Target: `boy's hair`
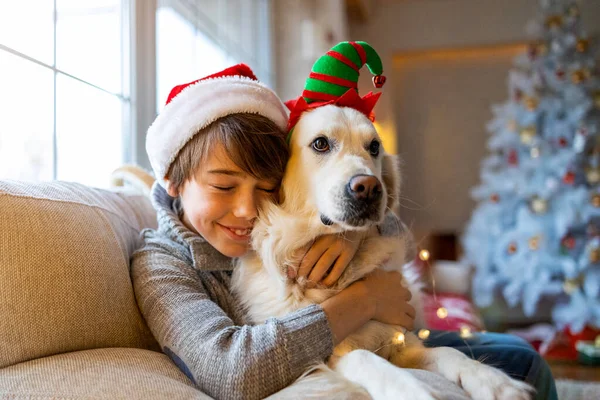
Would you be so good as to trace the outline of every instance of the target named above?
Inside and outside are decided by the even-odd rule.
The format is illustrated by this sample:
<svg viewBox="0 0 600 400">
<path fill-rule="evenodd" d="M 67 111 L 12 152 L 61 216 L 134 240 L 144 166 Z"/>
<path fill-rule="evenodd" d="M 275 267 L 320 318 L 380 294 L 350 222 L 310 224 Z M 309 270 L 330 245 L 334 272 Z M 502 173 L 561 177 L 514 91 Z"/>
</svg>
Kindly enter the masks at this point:
<svg viewBox="0 0 600 400">
<path fill-rule="evenodd" d="M 226 154 L 240 169 L 257 179 L 264 180 L 270 180 L 278 182 L 282 179 L 289 154 L 285 138 L 285 132 L 275 123 L 262 115 L 246 113 L 236 113 L 220 118 L 205 128 L 201 129 L 196 135 L 186 143 L 170 166 L 166 177 L 172 187 L 178 194 L 184 183 L 191 179 L 200 165 L 213 150 L 216 144 L 223 144 Z"/>
</svg>

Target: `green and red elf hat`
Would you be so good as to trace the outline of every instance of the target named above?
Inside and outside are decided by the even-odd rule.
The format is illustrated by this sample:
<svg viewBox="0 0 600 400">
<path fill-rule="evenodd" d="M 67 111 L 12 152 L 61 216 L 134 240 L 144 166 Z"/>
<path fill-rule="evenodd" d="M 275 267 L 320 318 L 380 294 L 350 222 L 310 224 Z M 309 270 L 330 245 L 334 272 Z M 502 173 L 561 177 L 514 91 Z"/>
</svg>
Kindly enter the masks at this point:
<svg viewBox="0 0 600 400">
<path fill-rule="evenodd" d="M 359 96 L 357 87 L 360 69 L 366 64 L 373 76 L 373 83 L 376 88 L 381 88 L 387 79 L 382 75 L 383 69 L 380 57 L 367 42 L 357 41 L 359 42 L 340 42 L 316 61 L 306 82 L 302 96 L 294 100 L 290 100 L 285 103 L 291 112 L 288 124 L 288 130 L 290 134 L 304 111 L 331 104 L 356 109 L 374 121 L 374 115 L 372 111 L 380 96 L 381 92 L 375 94 L 370 92 L 363 97 Z"/>
</svg>

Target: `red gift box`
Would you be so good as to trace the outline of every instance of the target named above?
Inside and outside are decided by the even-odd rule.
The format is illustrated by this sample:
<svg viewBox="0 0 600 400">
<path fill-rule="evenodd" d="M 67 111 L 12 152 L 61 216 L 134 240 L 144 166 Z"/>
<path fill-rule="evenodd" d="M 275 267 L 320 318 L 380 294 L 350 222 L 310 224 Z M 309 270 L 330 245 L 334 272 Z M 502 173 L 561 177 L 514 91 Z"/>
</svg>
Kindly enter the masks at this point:
<svg viewBox="0 0 600 400">
<path fill-rule="evenodd" d="M 531 326 L 525 329 L 512 330 L 508 332 L 526 340 L 548 360 L 578 360 L 578 352 L 575 345 L 579 341 L 593 341 L 600 333 L 600 329 L 598 329 L 587 326 L 580 333 L 574 333 L 567 327 L 562 330 L 558 330 L 550 324 L 540 323 Z"/>
<path fill-rule="evenodd" d="M 460 331 L 461 328 L 469 328 L 472 332 L 484 330 L 484 325 L 480 315 L 476 308 L 466 296 L 448 293 L 423 293 L 423 305 L 425 325 L 430 329 L 452 331 Z M 444 319 L 438 316 L 438 309 L 442 307 L 446 309 L 447 315 Z"/>
<path fill-rule="evenodd" d="M 578 360 L 578 353 L 576 349 L 576 345 L 577 341 L 593 341 L 600 333 L 600 329 L 596 329 L 589 326 L 586 326 L 582 332 L 576 334 L 571 332 L 570 328 L 566 328 L 562 331 L 557 332 L 557 337 L 548 347 L 544 355 L 545 359 L 564 360 Z"/>
</svg>

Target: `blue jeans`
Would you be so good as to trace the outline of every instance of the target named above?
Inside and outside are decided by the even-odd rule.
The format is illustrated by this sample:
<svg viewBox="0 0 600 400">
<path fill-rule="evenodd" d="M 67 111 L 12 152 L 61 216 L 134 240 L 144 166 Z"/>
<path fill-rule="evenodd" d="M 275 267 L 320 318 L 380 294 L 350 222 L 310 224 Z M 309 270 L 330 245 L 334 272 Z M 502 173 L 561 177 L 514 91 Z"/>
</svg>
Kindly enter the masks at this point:
<svg viewBox="0 0 600 400">
<path fill-rule="evenodd" d="M 496 367 L 502 370 L 513 378 L 524 381 L 535 387 L 537 392 L 534 400 L 558 400 L 554 379 L 548 365 L 529 343 L 522 339 L 513 335 L 494 333 L 474 333 L 471 338 L 463 339 L 457 332 L 437 331 L 431 331 L 430 337 L 423 342 L 428 347 L 434 347 L 445 346 L 452 347 L 462 352 L 471 358 L 479 360 L 488 365 Z"/>
</svg>

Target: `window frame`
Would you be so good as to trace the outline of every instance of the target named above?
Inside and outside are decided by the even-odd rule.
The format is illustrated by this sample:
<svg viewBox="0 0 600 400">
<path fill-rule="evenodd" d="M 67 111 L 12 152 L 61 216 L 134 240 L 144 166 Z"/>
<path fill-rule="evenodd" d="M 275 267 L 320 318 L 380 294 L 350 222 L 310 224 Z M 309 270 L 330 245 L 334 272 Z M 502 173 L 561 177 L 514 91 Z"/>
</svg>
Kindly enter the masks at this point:
<svg viewBox="0 0 600 400">
<path fill-rule="evenodd" d="M 120 99 L 122 110 L 121 129 L 122 153 L 121 158 L 123 163 L 131 162 L 134 147 L 132 143 L 134 136 L 133 122 L 132 118 L 134 106 L 132 93 L 131 76 L 135 71 L 131 68 L 133 55 L 130 50 L 133 45 L 133 37 L 130 36 L 128 41 L 124 35 L 131 31 L 134 20 L 132 12 L 136 7 L 135 3 L 144 3 L 144 0 L 120 0 L 122 21 L 121 28 L 121 74 L 122 80 L 120 93 L 113 92 L 61 69 L 56 67 L 57 55 L 57 0 L 53 0 L 53 27 L 52 32 L 53 36 L 52 65 L 0 43 L 0 51 L 4 51 L 21 59 L 35 64 L 51 71 L 53 78 L 53 101 L 52 154 L 52 179 L 57 180 L 59 151 L 57 133 L 57 79 L 59 74 Z"/>
<path fill-rule="evenodd" d="M 54 100 L 53 107 L 53 179 L 57 179 L 57 169 L 59 153 L 57 146 L 56 117 L 56 82 L 58 73 L 114 96 L 120 100 L 122 105 L 122 164 L 136 164 L 150 171 L 151 167 L 147 155 L 145 147 L 146 132 L 157 116 L 156 107 L 157 98 L 156 15 L 159 1 L 163 2 L 168 1 L 174 4 L 181 0 L 122 0 L 122 22 L 121 26 L 122 50 L 122 82 L 121 93 L 114 93 L 67 72 L 1 44 L 0 49 L 21 58 L 53 71 Z M 267 85 L 274 83 L 274 76 L 271 55 L 273 51 L 270 12 L 272 8 L 271 0 L 253 0 L 263 18 L 268 18 L 267 28 L 258 27 L 255 39 L 267 43 L 267 47 L 262 49 L 256 72 Z M 197 21 L 193 21 L 197 28 L 223 48 L 230 55 L 235 58 L 242 57 L 231 46 L 204 26 L 199 25 Z M 56 4 L 57 0 L 53 0 L 54 7 L 53 22 L 54 45 L 53 52 L 53 63 L 56 64 L 56 26 L 57 21 Z M 205 24 L 217 25 L 205 16 L 203 20 Z M 219 1 L 220 15 L 223 15 L 223 2 Z M 125 40 L 128 35 L 130 40 Z"/>
</svg>

